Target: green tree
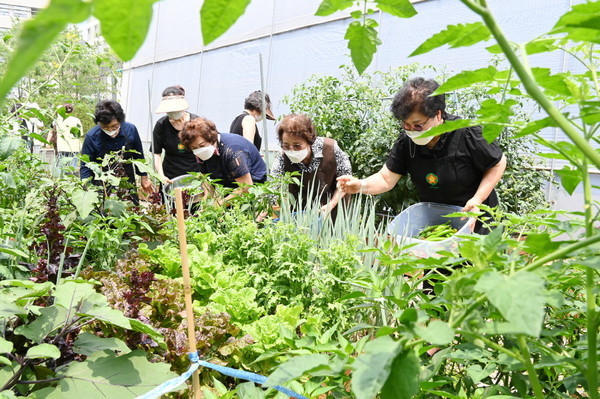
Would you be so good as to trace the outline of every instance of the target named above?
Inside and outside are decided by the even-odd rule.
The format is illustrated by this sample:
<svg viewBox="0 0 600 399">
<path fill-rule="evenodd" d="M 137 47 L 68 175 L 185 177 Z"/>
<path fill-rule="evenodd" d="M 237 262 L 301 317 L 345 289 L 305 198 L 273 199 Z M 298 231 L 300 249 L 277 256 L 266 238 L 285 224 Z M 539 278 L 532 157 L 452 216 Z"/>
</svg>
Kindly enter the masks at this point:
<svg viewBox="0 0 600 399">
<path fill-rule="evenodd" d="M 84 41 L 78 29 L 71 27 L 59 35 L 56 41 L 45 51 L 40 60 L 13 88 L 10 98 L 10 103 L 37 103 L 49 122 L 53 119 L 55 110 L 62 104 L 69 102 L 75 105 L 74 115 L 81 119 L 85 130 L 93 126 L 92 116 L 95 105 L 98 100 L 110 97 L 115 94 L 119 75 L 117 71 L 120 67 L 121 63 L 106 46 L 89 44 Z M 21 24 L 17 25 L 0 40 L 0 74 L 5 75 L 8 57 L 14 50 L 17 43 L 17 37 L 22 28 Z"/>
</svg>

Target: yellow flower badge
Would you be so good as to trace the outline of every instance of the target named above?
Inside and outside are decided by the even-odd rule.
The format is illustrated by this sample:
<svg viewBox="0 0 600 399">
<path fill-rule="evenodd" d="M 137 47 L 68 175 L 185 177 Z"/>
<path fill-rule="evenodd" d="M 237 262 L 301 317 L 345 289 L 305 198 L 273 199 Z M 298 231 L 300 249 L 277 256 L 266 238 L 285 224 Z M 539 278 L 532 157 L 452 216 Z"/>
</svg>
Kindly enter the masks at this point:
<svg viewBox="0 0 600 399">
<path fill-rule="evenodd" d="M 178 146 L 178 150 L 183 151 L 185 149 L 183 144 L 179 143 Z"/>
<path fill-rule="evenodd" d="M 436 174 L 432 173 L 428 173 L 425 178 L 426 182 L 431 185 L 434 186 L 438 184 L 439 180 L 438 176 Z"/>
</svg>

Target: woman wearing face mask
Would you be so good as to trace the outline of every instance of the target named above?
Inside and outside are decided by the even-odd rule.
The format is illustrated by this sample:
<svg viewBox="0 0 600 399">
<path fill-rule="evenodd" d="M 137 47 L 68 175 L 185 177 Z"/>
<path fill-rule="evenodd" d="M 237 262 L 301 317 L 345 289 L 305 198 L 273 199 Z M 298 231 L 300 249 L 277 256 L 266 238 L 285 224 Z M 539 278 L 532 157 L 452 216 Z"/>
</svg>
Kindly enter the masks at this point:
<svg viewBox="0 0 600 399">
<path fill-rule="evenodd" d="M 144 160 L 144 156 L 142 144 L 139 134 L 135 125 L 125 121 L 125 114 L 121 106 L 118 102 L 110 100 L 101 100 L 96 106 L 94 120 L 97 124 L 86 134 L 80 154 L 89 156 L 89 161 L 101 163 L 106 154 L 119 154 L 124 159 L 135 159 Z M 135 184 L 134 166 L 130 163 L 122 163 L 124 172 L 130 183 Z M 141 177 L 141 185 L 145 192 L 151 193 L 153 189 L 151 182 L 146 174 L 136 171 Z M 81 162 L 80 177 L 84 179 L 95 176 L 85 162 Z M 106 168 L 113 169 L 119 165 L 110 165 Z M 137 203 L 137 196 L 133 194 L 132 199 Z"/>
<path fill-rule="evenodd" d="M 479 211 L 479 205 L 484 204 L 494 208 L 499 202 L 494 188 L 502 176 L 506 166 L 506 158 L 496 143 L 488 143 L 482 136 L 481 127 L 469 127 L 459 129 L 436 136 L 422 137 L 428 130 L 445 122 L 459 119 L 459 117 L 447 114 L 445 110 L 445 95 L 429 96 L 440 86 L 433 79 L 413 78 L 405 83 L 394 98 L 391 110 L 395 117 L 400 121 L 406 133 L 400 135 L 393 147 L 386 163 L 378 173 L 361 180 L 348 175 L 338 179 L 343 190 L 350 193 L 378 194 L 391 190 L 403 175 L 409 174 L 416 187 L 420 202 L 434 202 L 462 206 L 464 211 Z M 480 224 L 471 227 L 481 232 Z"/>
<path fill-rule="evenodd" d="M 254 144 L 256 148 L 260 151 L 262 142 L 256 123 L 262 121 L 263 117 L 262 110 L 262 92 L 259 90 L 251 93 L 245 100 L 244 106 L 245 110 L 232 121 L 230 128 L 230 132 L 234 134 L 241 135 Z M 265 112 L 267 120 L 275 120 L 270 108 L 271 103 L 269 95 L 265 93 Z"/>
<path fill-rule="evenodd" d="M 169 86 L 162 92 L 162 100 L 155 113 L 166 113 L 166 115 L 158 120 L 155 125 L 153 132 L 153 142 L 150 150 L 154 153 L 154 161 L 156 169 L 161 177 L 162 183 L 171 183 L 173 178 L 192 172 L 199 172 L 199 166 L 195 156 L 191 150 L 185 148 L 181 143 L 179 139 L 179 133 L 182 129 L 184 124 L 191 120 L 199 117 L 186 111 L 189 107 L 185 97 L 185 90 L 180 86 Z M 164 160 L 162 154 L 164 149 Z"/>
<path fill-rule="evenodd" d="M 263 183 L 266 179 L 266 166 L 260 154 L 254 145 L 247 140 L 240 136 L 228 133 L 219 133 L 214 123 L 202 117 L 198 117 L 184 124 L 183 128 L 179 134 L 180 141 L 185 148 L 191 150 L 198 159 L 200 172 L 206 174 L 212 179 L 219 179 L 218 183 L 226 187 L 236 188 L 240 185 L 251 185 L 255 183 Z M 241 192 L 237 191 L 224 199 L 227 200 Z"/>
<path fill-rule="evenodd" d="M 337 187 L 336 178 L 353 173 L 348 156 L 340 149 L 335 140 L 316 136 L 314 124 L 308 116 L 300 114 L 291 114 L 284 117 L 277 128 L 277 134 L 283 151 L 275 160 L 271 172 L 272 176 L 280 176 L 286 173 L 295 171 L 300 173 L 300 185 L 294 184 L 289 184 L 289 190 L 298 203 L 307 204 L 316 199 L 321 203 L 321 212 L 330 213 L 335 218 L 338 202 L 344 195 Z"/>
</svg>

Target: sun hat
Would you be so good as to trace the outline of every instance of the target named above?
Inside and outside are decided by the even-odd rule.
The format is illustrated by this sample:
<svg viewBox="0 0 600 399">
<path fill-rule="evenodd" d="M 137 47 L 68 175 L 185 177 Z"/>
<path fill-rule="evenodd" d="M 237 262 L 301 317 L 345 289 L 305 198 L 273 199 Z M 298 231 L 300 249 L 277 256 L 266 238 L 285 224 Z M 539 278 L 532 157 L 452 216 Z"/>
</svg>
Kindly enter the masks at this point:
<svg viewBox="0 0 600 399">
<path fill-rule="evenodd" d="M 173 112 L 186 110 L 190 107 L 188 103 L 183 95 L 169 95 L 167 96 L 163 96 L 160 104 L 154 113 L 160 113 Z"/>
</svg>

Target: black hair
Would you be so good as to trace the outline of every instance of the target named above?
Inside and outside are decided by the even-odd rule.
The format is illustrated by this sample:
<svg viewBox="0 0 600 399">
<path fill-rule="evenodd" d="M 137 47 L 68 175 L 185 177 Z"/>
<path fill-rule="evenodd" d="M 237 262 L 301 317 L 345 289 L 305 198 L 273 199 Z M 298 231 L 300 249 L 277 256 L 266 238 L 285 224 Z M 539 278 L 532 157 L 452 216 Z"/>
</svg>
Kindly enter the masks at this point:
<svg viewBox="0 0 600 399">
<path fill-rule="evenodd" d="M 446 119 L 445 106 L 446 108 L 445 94 L 430 96 L 440 85 L 434 79 L 427 79 L 420 77 L 407 80 L 395 95 L 391 107 L 391 111 L 395 118 L 403 122 L 412 112 L 419 112 L 429 117 L 434 117 L 438 111 L 442 111 L 442 117 Z"/>
<path fill-rule="evenodd" d="M 185 96 L 185 90 L 182 86 L 178 85 L 174 85 L 176 86 L 170 86 L 164 89 L 161 96 L 166 97 L 164 96 L 178 95 Z"/>
<path fill-rule="evenodd" d="M 118 102 L 111 100 L 102 100 L 97 103 L 95 110 L 94 122 L 96 123 L 109 124 L 114 118 L 121 123 L 125 121 L 125 114 L 121 106 Z"/>
</svg>

